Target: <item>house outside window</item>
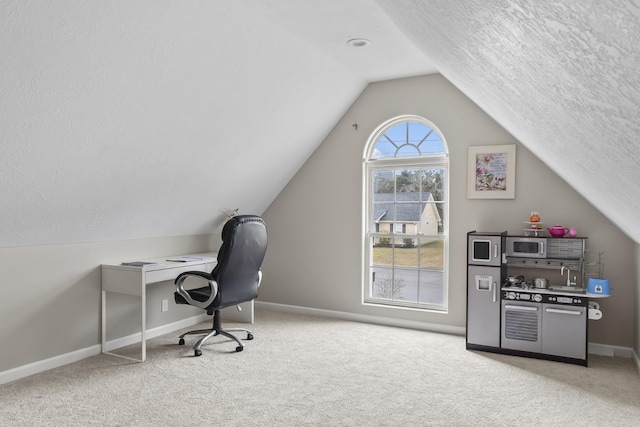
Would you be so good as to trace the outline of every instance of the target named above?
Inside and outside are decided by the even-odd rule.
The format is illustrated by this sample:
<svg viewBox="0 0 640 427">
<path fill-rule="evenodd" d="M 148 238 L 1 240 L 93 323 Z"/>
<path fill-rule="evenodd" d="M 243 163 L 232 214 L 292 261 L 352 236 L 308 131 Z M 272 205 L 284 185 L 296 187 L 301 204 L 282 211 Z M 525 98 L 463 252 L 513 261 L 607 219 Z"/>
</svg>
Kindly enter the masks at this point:
<svg viewBox="0 0 640 427">
<path fill-rule="evenodd" d="M 446 143 L 438 129 L 426 119 L 416 116 L 401 116 L 383 123 L 370 137 L 364 154 L 365 258 L 363 288 L 364 303 L 368 304 L 445 311 L 447 306 L 448 188 L 448 175 L 449 161 Z"/>
</svg>

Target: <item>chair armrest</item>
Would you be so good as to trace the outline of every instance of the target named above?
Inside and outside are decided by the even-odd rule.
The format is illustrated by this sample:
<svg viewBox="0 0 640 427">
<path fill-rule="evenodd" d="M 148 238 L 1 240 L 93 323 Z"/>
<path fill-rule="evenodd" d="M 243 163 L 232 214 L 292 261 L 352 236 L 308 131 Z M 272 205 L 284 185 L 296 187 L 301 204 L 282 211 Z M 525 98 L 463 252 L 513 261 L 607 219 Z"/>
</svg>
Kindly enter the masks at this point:
<svg viewBox="0 0 640 427">
<path fill-rule="evenodd" d="M 182 272 L 175 280 L 176 290 L 178 294 L 184 298 L 189 304 L 203 309 L 207 309 L 212 304 L 218 293 L 218 285 L 211 275 L 211 274 L 199 271 Z M 187 290 L 184 289 L 184 283 L 186 279 L 193 276 L 196 276 L 206 280 L 210 289 L 210 297 L 204 302 L 193 299 Z"/>
</svg>

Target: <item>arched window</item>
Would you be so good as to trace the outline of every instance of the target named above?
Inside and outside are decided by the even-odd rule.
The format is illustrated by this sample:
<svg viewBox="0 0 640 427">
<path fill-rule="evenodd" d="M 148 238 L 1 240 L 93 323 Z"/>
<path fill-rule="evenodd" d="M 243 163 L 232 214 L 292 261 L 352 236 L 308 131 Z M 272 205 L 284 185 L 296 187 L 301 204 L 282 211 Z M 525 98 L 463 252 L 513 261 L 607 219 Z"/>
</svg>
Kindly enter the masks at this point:
<svg viewBox="0 0 640 427">
<path fill-rule="evenodd" d="M 390 120 L 378 127 L 370 137 L 365 149 L 364 162 L 365 244 L 365 269 L 363 291 L 365 303 L 417 308 L 445 311 L 447 307 L 448 186 L 448 174 L 449 162 L 447 146 L 443 136 L 435 126 L 426 119 L 416 116 L 402 116 Z"/>
</svg>

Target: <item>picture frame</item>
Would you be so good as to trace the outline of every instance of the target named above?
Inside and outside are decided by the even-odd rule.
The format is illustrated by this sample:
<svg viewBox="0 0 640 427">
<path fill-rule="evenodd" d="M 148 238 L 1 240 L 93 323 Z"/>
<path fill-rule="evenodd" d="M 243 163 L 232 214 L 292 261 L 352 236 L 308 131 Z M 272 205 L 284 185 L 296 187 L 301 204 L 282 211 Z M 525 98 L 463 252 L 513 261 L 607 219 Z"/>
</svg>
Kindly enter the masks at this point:
<svg viewBox="0 0 640 427">
<path fill-rule="evenodd" d="M 516 144 L 507 144 L 505 145 L 475 146 L 468 147 L 468 166 L 467 199 L 515 199 L 515 190 Z"/>
</svg>

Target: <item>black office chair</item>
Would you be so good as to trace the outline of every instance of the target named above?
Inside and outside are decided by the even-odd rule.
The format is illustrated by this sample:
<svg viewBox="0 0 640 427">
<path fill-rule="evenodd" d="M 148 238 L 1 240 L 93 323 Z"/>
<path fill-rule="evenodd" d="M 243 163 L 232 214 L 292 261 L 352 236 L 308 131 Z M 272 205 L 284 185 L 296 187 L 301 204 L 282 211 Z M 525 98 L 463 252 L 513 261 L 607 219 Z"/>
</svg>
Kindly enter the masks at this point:
<svg viewBox="0 0 640 427">
<path fill-rule="evenodd" d="M 184 345 L 186 335 L 206 335 L 197 341 L 194 347 L 195 356 L 200 356 L 203 352 L 199 349 L 208 338 L 218 335 L 223 335 L 237 342 L 236 352 L 243 351 L 243 343 L 230 332 L 243 331 L 247 333 L 247 340 L 253 340 L 252 331 L 243 328 L 223 329 L 221 325 L 220 309 L 231 306 L 239 304 L 257 298 L 262 276 L 261 267 L 267 249 L 267 235 L 265 223 L 260 217 L 253 215 L 239 215 L 232 218 L 224 225 L 222 233 L 222 243 L 217 256 L 217 264 L 211 273 L 196 271 L 185 272 L 176 277 L 175 284 L 177 289 L 174 295 L 176 303 L 192 305 L 206 310 L 208 315 L 213 315 L 213 327 L 209 329 L 189 331 L 179 337 L 179 345 Z M 185 282 L 189 277 L 208 282 L 206 286 L 193 289 L 185 289 Z"/>
</svg>

